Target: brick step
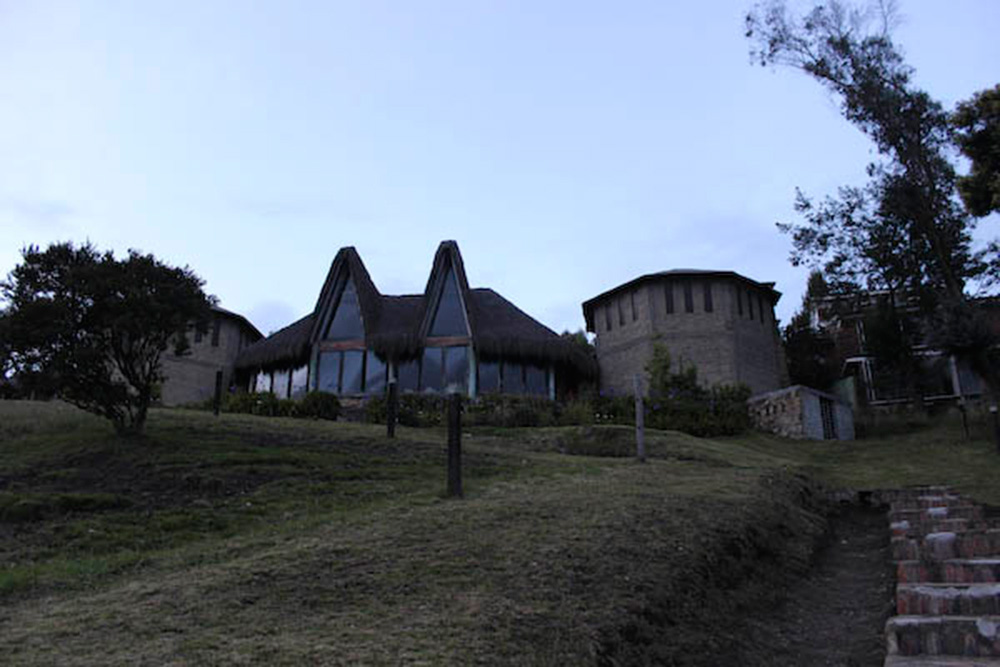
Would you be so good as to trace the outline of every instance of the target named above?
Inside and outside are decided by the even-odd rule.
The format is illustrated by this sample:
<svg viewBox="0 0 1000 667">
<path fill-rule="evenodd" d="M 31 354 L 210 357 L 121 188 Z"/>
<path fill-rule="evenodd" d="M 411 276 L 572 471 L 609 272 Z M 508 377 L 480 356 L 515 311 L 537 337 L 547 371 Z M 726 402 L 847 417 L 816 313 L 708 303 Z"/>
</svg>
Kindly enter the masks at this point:
<svg viewBox="0 0 1000 667">
<path fill-rule="evenodd" d="M 958 533 L 950 532 L 930 533 L 922 537 L 914 538 L 900 536 L 891 538 L 890 547 L 893 560 L 942 560 L 960 558 L 974 558 L 991 556 L 1000 554 L 1000 529 L 970 530 Z"/>
<path fill-rule="evenodd" d="M 962 518 L 969 519 L 982 519 L 982 508 L 977 505 L 966 504 L 950 506 L 917 508 L 894 509 L 889 511 L 889 519 L 891 523 L 902 521 L 919 522 L 927 520 L 938 520 Z"/>
<path fill-rule="evenodd" d="M 1000 667 L 1000 658 L 944 656 L 914 656 L 892 655 L 886 658 L 883 667 Z"/>
<path fill-rule="evenodd" d="M 904 560 L 897 562 L 897 582 L 902 583 L 989 583 L 1000 582 L 1000 558 L 985 558 L 981 559 L 954 559 L 935 561 Z"/>
<path fill-rule="evenodd" d="M 1000 657 L 1000 616 L 910 616 L 891 617 L 886 624 L 887 655 L 942 655 L 980 657 Z"/>
<path fill-rule="evenodd" d="M 987 530 L 995 526 L 985 521 L 962 518 L 949 518 L 937 520 L 927 520 L 916 522 L 906 520 L 890 523 L 890 530 L 893 536 L 922 537 L 931 533 L 946 532 L 964 533 L 973 530 Z"/>
<path fill-rule="evenodd" d="M 912 487 L 901 489 L 876 490 L 871 492 L 871 497 L 878 502 L 889 505 L 897 504 L 902 505 L 910 504 L 915 507 L 934 505 L 921 505 L 925 503 L 948 503 L 952 497 L 956 498 L 960 496 L 949 487 L 943 486 L 925 486 L 923 487 Z"/>
<path fill-rule="evenodd" d="M 899 615 L 961 615 L 968 616 L 991 615 L 1000 615 L 1000 583 L 954 584 L 926 583 L 898 584 L 896 591 L 896 610 Z"/>
<path fill-rule="evenodd" d="M 952 493 L 936 493 L 934 494 L 923 494 L 899 497 L 889 502 L 890 510 L 917 509 L 925 509 L 937 507 L 948 507 L 968 504 L 968 500 L 960 495 Z"/>
</svg>

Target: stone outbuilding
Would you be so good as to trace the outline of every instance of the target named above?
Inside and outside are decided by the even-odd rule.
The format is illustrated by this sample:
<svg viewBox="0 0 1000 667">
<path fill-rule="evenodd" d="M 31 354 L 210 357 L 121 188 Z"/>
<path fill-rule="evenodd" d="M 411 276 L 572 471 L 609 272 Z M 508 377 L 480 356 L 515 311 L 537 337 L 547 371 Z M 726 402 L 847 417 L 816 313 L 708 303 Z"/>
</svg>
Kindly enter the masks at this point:
<svg viewBox="0 0 1000 667">
<path fill-rule="evenodd" d="M 583 310 L 588 332 L 595 332 L 601 391 L 631 393 L 635 374 L 646 382 L 645 366 L 652 357 L 654 344 L 660 343 L 669 349 L 674 370 L 694 365 L 702 385 L 745 383 L 754 394 L 774 390 L 787 384 L 787 372 L 773 308 L 780 298 L 772 283 L 760 283 L 731 271 L 679 269 L 644 275 L 609 290 L 583 303 Z"/>
<path fill-rule="evenodd" d="M 853 411 L 850 405 L 835 396 L 800 385 L 796 385 L 782 389 L 755 396 L 748 400 L 748 408 L 753 425 L 760 430 L 791 438 L 826 440 L 853 440 L 855 436 Z"/>
<path fill-rule="evenodd" d="M 161 403 L 167 407 L 210 400 L 214 395 L 216 372 L 222 370 L 224 391 L 233 383 L 234 363 L 240 352 L 263 338 L 261 332 L 243 316 L 218 307 L 212 307 L 213 317 L 206 332 L 195 331 L 191 338 L 191 345 L 188 352 L 180 356 L 167 352 L 162 357 L 163 372 L 166 378 L 161 389 Z"/>
</svg>

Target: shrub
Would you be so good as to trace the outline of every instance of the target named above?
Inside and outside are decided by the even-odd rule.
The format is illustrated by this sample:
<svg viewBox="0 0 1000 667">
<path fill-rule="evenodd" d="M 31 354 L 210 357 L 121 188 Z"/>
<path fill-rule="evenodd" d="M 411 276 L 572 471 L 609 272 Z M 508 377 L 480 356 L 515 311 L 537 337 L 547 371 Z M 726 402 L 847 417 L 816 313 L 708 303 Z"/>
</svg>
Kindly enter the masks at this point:
<svg viewBox="0 0 1000 667">
<path fill-rule="evenodd" d="M 336 395 L 325 392 L 315 391 L 307 394 L 298 405 L 297 416 L 307 417 L 330 420 L 336 420 L 340 414 L 341 409 L 340 402 Z"/>
</svg>

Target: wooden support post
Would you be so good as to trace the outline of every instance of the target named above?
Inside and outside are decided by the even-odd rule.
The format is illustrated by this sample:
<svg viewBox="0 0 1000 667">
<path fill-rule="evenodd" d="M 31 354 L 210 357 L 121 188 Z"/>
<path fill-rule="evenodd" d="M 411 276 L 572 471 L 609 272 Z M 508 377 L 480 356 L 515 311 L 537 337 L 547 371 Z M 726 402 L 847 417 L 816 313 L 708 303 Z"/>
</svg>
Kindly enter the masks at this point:
<svg viewBox="0 0 1000 667">
<path fill-rule="evenodd" d="M 993 427 L 997 450 L 1000 454 L 1000 415 L 998 415 L 998 409 L 996 405 L 992 405 L 989 409 L 992 417 Z"/>
<path fill-rule="evenodd" d="M 633 378 L 633 382 L 635 401 L 636 434 L 637 452 L 637 457 L 640 463 L 646 463 L 646 452 L 644 436 L 644 404 L 640 378 L 637 373 Z"/>
<path fill-rule="evenodd" d="M 461 419 L 462 403 L 461 394 L 454 393 L 449 396 L 448 403 L 448 497 L 463 497 L 461 469 Z"/>
<path fill-rule="evenodd" d="M 219 416 L 222 397 L 223 374 L 223 370 L 217 370 L 215 377 L 215 387 L 213 405 L 213 412 L 215 416 Z"/>
<path fill-rule="evenodd" d="M 386 416 L 387 434 L 387 438 L 394 438 L 398 412 L 398 385 L 395 378 L 391 378 L 388 383 L 386 407 L 387 417 Z"/>
</svg>

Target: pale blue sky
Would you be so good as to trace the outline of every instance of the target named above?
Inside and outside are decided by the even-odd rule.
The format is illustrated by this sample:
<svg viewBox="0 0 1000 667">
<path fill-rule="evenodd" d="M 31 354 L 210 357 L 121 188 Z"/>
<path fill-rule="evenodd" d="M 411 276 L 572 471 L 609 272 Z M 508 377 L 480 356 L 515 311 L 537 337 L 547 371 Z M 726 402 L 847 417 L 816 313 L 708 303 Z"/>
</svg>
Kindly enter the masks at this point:
<svg viewBox="0 0 1000 667">
<path fill-rule="evenodd" d="M 872 149 L 821 87 L 798 72 L 750 65 L 742 19 L 751 2 L 492 2 L 471 0 L 374 2 L 64 2 L 0 0 L 0 276 L 14 268 L 22 246 L 68 239 L 122 252 L 131 246 L 194 269 L 226 308 L 245 314 L 266 333 L 310 312 L 336 249 L 354 244 L 383 294 L 422 292 L 436 245 L 445 238 L 458 240 L 472 286 L 492 287 L 555 330 L 582 328 L 581 302 L 639 274 L 673 268 L 732 269 L 760 281 L 775 281 L 784 295 L 777 312 L 784 322 L 798 306 L 807 272 L 787 264 L 789 242 L 774 229 L 775 220 L 793 220 L 794 187 L 819 196 L 861 181 Z M 895 35 L 922 86 L 948 106 L 1000 81 L 1000 3 L 995 0 L 900 0 L 902 22 Z M 995 218 L 982 231 L 996 235 Z"/>
</svg>

